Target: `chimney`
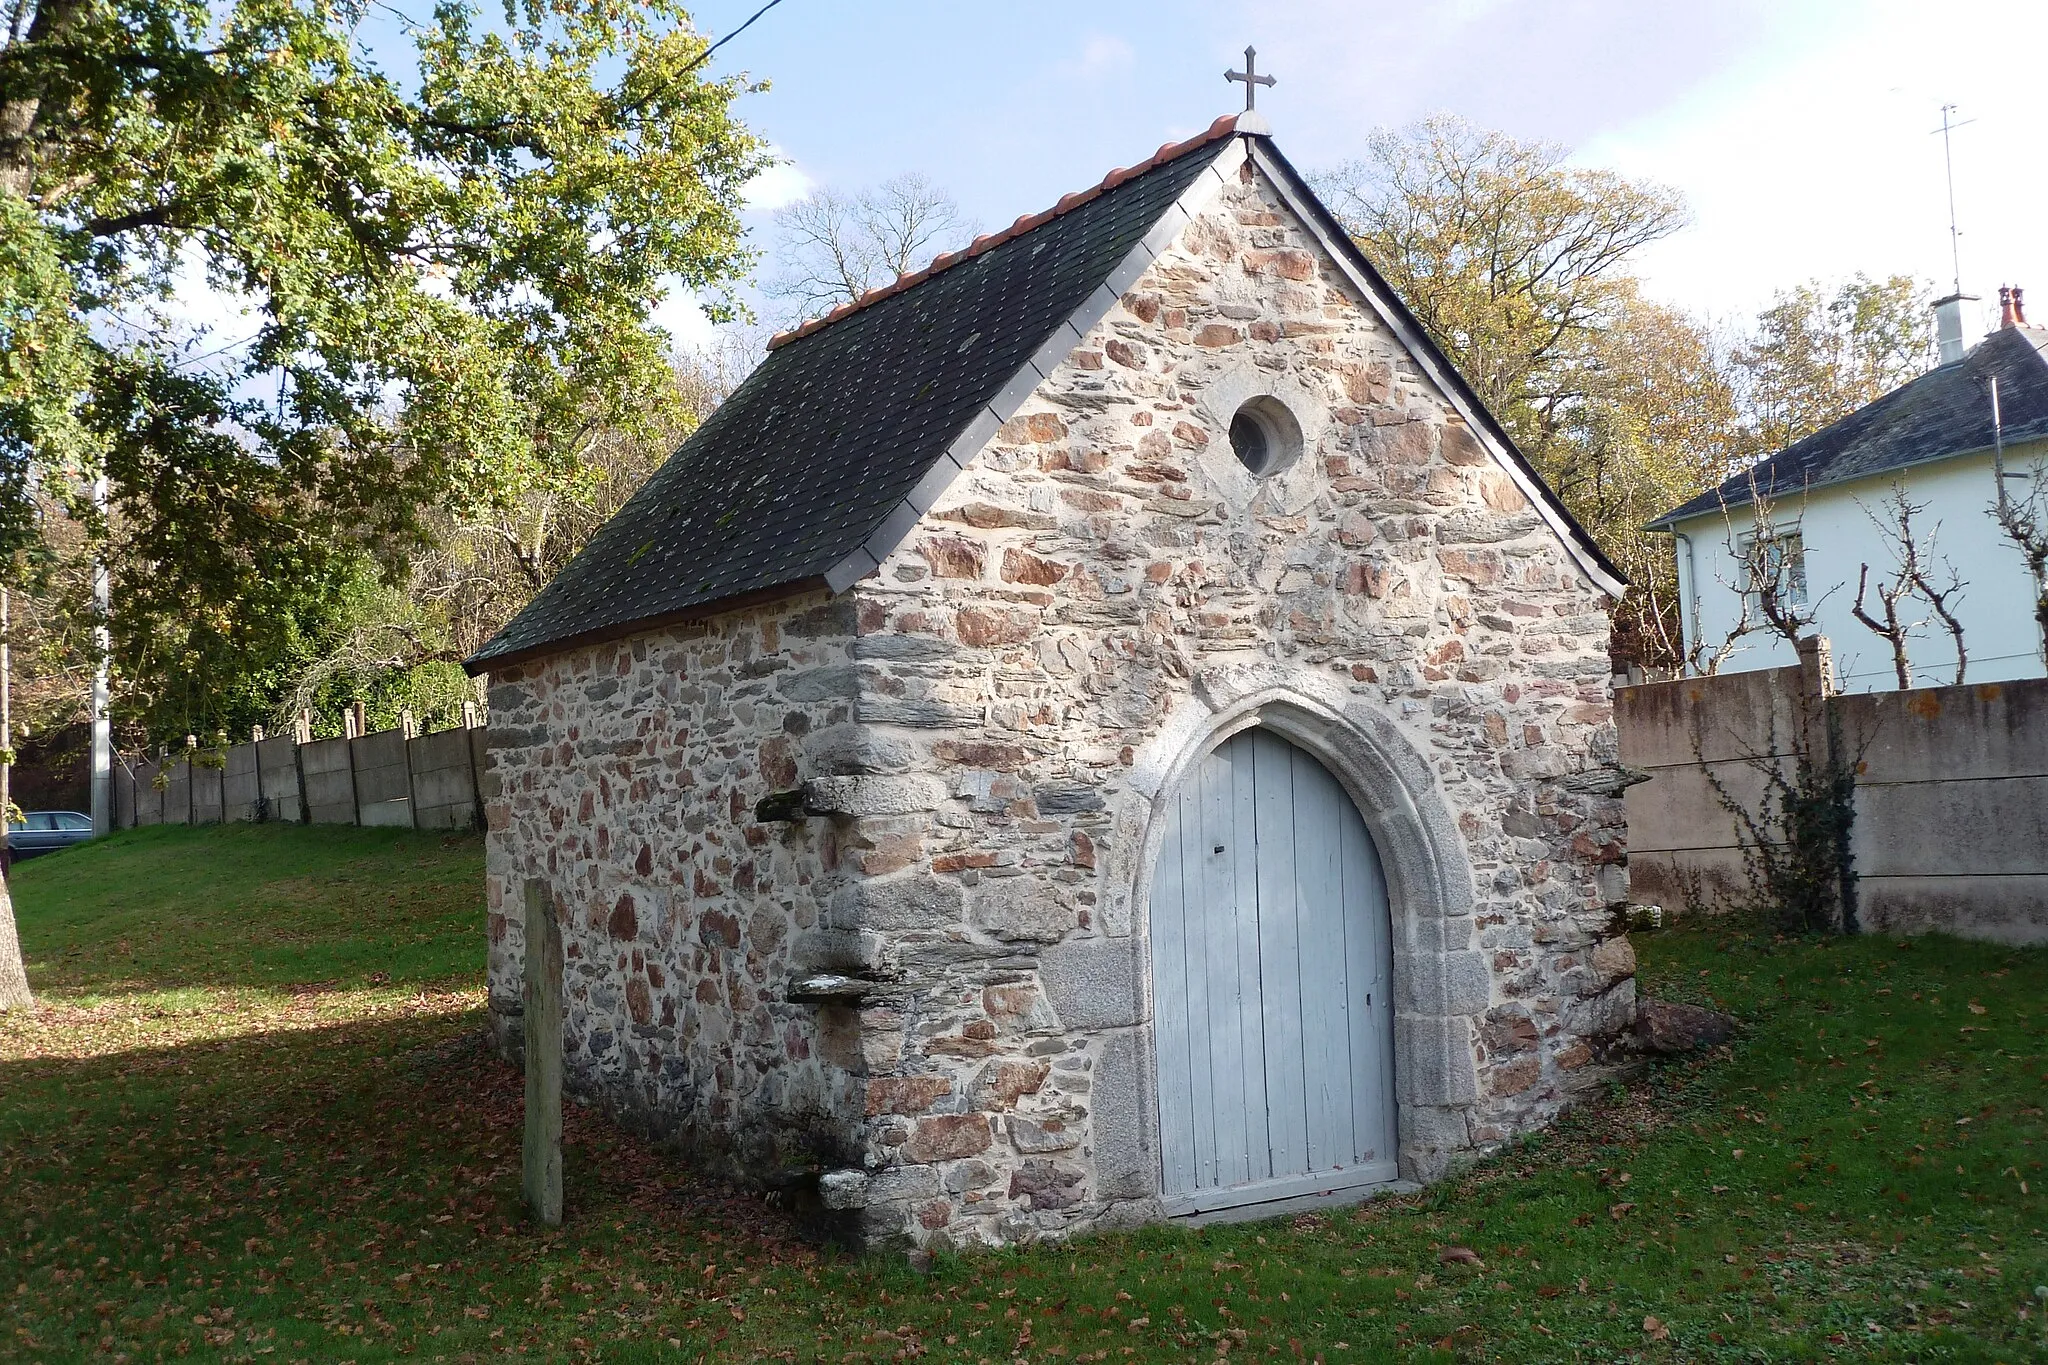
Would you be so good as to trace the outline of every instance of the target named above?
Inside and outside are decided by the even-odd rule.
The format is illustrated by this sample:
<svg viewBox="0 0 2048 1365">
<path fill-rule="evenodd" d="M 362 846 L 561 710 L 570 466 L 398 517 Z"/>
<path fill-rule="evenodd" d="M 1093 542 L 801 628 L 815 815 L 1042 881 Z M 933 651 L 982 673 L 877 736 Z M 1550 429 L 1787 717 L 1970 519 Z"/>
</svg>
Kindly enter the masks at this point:
<svg viewBox="0 0 2048 1365">
<path fill-rule="evenodd" d="M 2014 293 L 2011 287 L 2001 285 L 1999 291 L 1999 303 L 2000 307 L 1999 330 L 2016 327 Z"/>
<path fill-rule="evenodd" d="M 2024 314 L 2023 299 L 2023 289 L 2019 286 L 2011 286 L 2010 301 L 2012 321 L 2010 325 L 2023 328 L 2029 326 Z"/>
<path fill-rule="evenodd" d="M 1965 305 L 1977 301 L 1976 297 L 1958 292 L 1935 302 L 1934 307 L 1936 317 L 1939 364 L 1946 365 L 1960 361 L 1966 353 L 1964 314 Z"/>
</svg>

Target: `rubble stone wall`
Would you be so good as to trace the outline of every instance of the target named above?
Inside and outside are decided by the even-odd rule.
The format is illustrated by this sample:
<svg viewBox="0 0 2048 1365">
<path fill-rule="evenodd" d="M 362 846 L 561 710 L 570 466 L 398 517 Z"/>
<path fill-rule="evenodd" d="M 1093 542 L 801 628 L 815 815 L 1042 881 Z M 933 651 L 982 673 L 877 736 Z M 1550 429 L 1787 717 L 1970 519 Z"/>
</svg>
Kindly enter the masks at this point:
<svg viewBox="0 0 2048 1365">
<path fill-rule="evenodd" d="M 1545 1123 L 1589 1075 L 1598 1040 L 1626 1024 L 1633 1007 L 1632 949 L 1608 933 L 1623 822 L 1618 800 L 1573 794 L 1554 780 L 1613 760 L 1605 597 L 1572 562 L 1558 540 L 1267 185 L 1240 179 L 1194 222 L 1000 432 L 877 575 L 859 584 L 860 718 L 895 772 L 938 775 L 944 790 L 931 809 L 846 817 L 844 849 L 863 876 L 846 890 L 843 923 L 862 926 L 893 991 L 863 1008 L 867 1176 L 848 1171 L 841 1197 L 864 1205 L 870 1238 L 990 1244 L 1158 1215 L 1144 900 L 1156 814 L 1177 778 L 1230 728 L 1260 718 L 1321 757 L 1360 801 L 1392 880 L 1403 1173 L 1432 1179 L 1454 1155 Z M 1257 480 L 1233 456 L 1227 430 L 1238 403 L 1264 394 L 1285 403 L 1304 429 L 1300 460 Z"/>
<path fill-rule="evenodd" d="M 792 1167 L 842 1160 L 863 1099 L 850 1088 L 856 1039 L 834 1036 L 816 1009 L 784 999 L 807 935 L 817 934 L 820 907 L 843 875 L 829 822 L 756 823 L 753 803 L 826 766 L 849 741 L 853 691 L 847 660 L 852 604 L 813 595 L 636 638 L 571 651 L 493 674 L 486 795 L 490 1010 L 502 1047 L 516 1052 L 523 952 L 522 880 L 545 879 L 563 928 L 566 1086 L 759 1180 Z"/>
</svg>

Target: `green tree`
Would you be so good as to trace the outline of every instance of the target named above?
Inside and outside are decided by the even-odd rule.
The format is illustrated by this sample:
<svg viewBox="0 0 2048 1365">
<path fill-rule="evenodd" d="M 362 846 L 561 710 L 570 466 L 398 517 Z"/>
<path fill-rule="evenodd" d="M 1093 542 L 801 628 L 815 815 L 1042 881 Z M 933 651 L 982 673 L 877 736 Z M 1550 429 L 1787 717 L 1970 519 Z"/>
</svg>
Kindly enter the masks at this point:
<svg viewBox="0 0 2048 1365">
<path fill-rule="evenodd" d="M 15 551 L 36 537 L 26 489 L 60 491 L 115 570 L 114 653 L 128 684 L 150 688 L 153 729 L 210 731 L 233 711 L 245 664 L 279 669 L 305 651 L 367 556 L 400 572 L 440 518 L 488 519 L 534 495 L 583 482 L 589 446 L 605 432 L 655 430 L 675 419 L 667 340 L 650 318 L 669 288 L 691 290 L 730 317 L 733 285 L 750 264 L 738 215 L 742 187 L 767 159 L 731 107 L 748 85 L 701 75 L 707 44 L 673 0 L 519 0 L 495 23 L 463 0 L 445 0 L 408 32 L 416 66 L 392 75 L 365 48 L 366 0 L 0 0 L 0 530 Z M 167 305 L 200 283 L 249 311 L 245 336 L 198 335 Z M 111 511 L 102 519 L 79 495 L 94 474 L 111 479 Z"/>
<path fill-rule="evenodd" d="M 1895 275 L 1876 281 L 1860 273 L 1829 291 L 1817 280 L 1780 293 L 1759 316 L 1751 339 L 1732 356 L 1757 454 L 1770 454 L 1824 427 L 1928 370 L 1936 358 L 1930 287 L 1907 276 Z"/>
<path fill-rule="evenodd" d="M 1644 530 L 1646 522 L 1716 485 L 1752 453 L 1724 347 L 1709 330 L 1679 310 L 1632 296 L 1620 305 L 1580 370 L 1581 394 L 1561 411 L 1562 425 L 1543 449 L 1545 475 L 1577 516 L 1592 529 L 1631 582 L 1631 591 L 1616 614 L 1612 650 L 1617 666 L 1677 667 L 1684 652 L 1672 537 Z"/>
<path fill-rule="evenodd" d="M 1477 128 L 1452 116 L 1436 116 L 1403 130 L 1378 129 L 1368 138 L 1367 155 L 1316 178 L 1318 186 L 1368 256 L 1527 453 L 1539 460 L 1583 395 L 1600 340 L 1636 301 L 1636 282 L 1631 269 L 1636 252 L 1682 227 L 1686 210 L 1675 191 L 1608 171 L 1570 166 L 1563 149 Z"/>
<path fill-rule="evenodd" d="M 428 544 L 410 557 L 403 573 L 379 582 L 366 575 L 348 589 L 315 650 L 273 696 L 270 718 L 283 729 L 303 710 L 311 710 L 316 734 L 340 734 L 343 711 L 360 698 L 377 724 L 394 723 L 400 709 L 409 709 L 425 729 L 457 723 L 463 700 L 474 696 L 458 663 L 481 646 L 574 556 L 739 381 L 755 359 L 754 339 L 728 328 L 719 348 L 675 356 L 668 419 L 645 431 L 604 430 L 586 444 L 578 479 L 532 490 L 485 515 L 433 517 Z"/>
</svg>

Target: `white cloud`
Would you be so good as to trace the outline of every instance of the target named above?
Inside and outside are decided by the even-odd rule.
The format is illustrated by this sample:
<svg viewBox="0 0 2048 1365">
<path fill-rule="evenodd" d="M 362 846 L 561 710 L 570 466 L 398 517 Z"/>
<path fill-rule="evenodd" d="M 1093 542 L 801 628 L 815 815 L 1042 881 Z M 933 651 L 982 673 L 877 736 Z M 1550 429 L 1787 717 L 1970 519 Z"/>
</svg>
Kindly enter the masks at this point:
<svg viewBox="0 0 2048 1365">
<path fill-rule="evenodd" d="M 711 346 L 718 336 L 718 327 L 705 314 L 698 302 L 686 293 L 672 289 L 669 295 L 654 312 L 652 321 L 669 333 L 676 348 L 682 350 L 699 349 Z"/>
<path fill-rule="evenodd" d="M 807 197 L 817 186 L 817 182 L 807 174 L 790 158 L 775 149 L 778 161 L 748 184 L 745 191 L 745 207 L 751 212 L 770 212 Z"/>
</svg>

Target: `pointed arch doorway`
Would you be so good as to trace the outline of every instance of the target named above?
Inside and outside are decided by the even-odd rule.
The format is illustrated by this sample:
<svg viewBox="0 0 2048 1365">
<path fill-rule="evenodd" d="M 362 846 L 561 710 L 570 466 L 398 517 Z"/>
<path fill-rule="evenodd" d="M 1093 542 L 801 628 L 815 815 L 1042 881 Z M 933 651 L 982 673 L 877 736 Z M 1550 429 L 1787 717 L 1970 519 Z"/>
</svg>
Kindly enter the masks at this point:
<svg viewBox="0 0 2048 1365">
<path fill-rule="evenodd" d="M 1168 1215 L 1187 1215 L 1381 1183 L 1397 1178 L 1389 898 L 1377 850 L 1350 796 L 1321 762 L 1268 729 L 1254 727 L 1232 736 L 1205 757 L 1171 802 L 1152 880 L 1150 925 L 1162 1194 Z"/>
</svg>

